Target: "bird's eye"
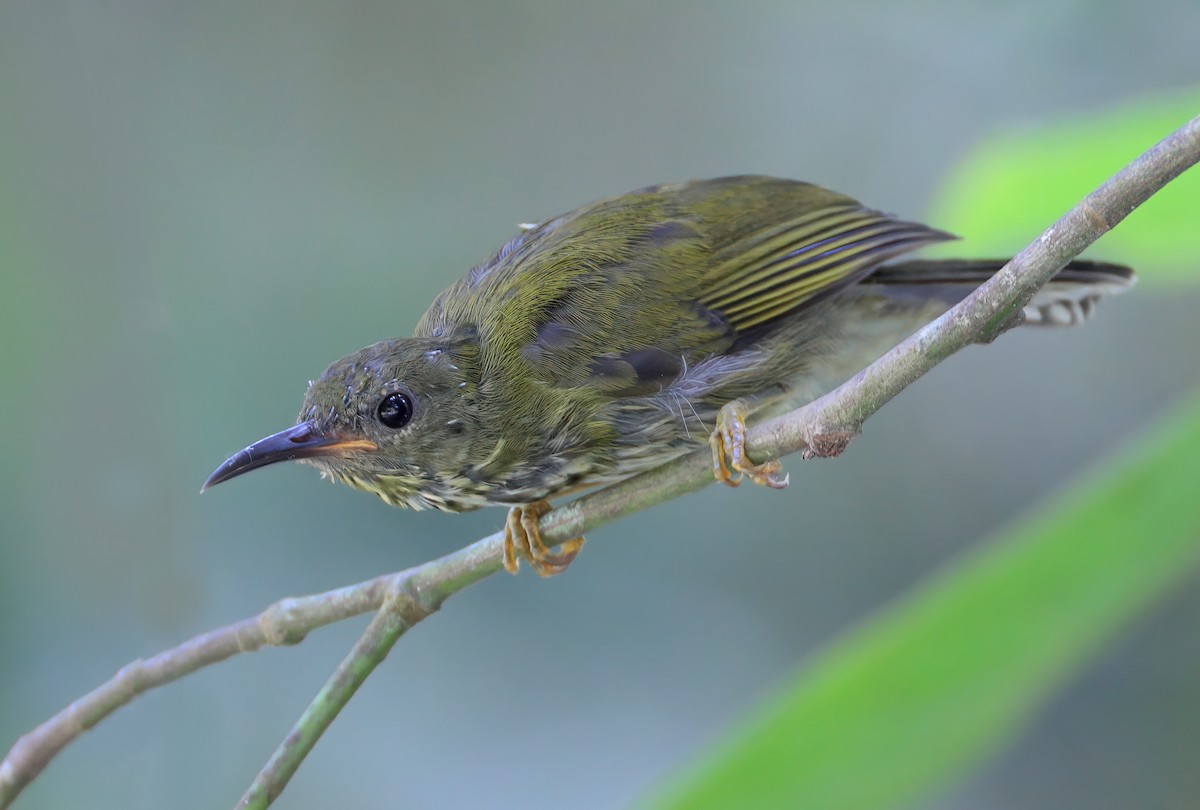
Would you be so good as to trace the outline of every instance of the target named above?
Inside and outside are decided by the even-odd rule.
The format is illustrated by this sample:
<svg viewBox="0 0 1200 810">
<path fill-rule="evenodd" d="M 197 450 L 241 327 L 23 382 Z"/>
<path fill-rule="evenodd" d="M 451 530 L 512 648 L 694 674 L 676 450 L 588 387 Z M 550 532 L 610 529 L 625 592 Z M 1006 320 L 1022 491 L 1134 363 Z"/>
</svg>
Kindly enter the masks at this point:
<svg viewBox="0 0 1200 810">
<path fill-rule="evenodd" d="M 407 425 L 412 418 L 414 411 L 411 399 L 404 392 L 393 392 L 384 397 L 380 402 L 376 412 L 381 423 L 390 428 L 399 429 Z"/>
</svg>

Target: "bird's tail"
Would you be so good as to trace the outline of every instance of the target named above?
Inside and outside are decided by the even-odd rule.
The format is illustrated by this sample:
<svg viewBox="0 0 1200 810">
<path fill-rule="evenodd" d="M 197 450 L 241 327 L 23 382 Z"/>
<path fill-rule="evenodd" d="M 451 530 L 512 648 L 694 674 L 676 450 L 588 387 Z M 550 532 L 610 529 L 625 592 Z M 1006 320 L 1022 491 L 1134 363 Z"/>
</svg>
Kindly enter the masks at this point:
<svg viewBox="0 0 1200 810">
<path fill-rule="evenodd" d="M 1125 291 L 1134 284 L 1136 277 L 1132 269 L 1122 265 L 1086 260 L 1074 260 L 1062 269 L 1034 297 L 1024 310 L 1024 324 L 1040 326 L 1072 326 L 1083 322 L 1091 316 L 1099 299 Z M 967 259 L 918 259 L 883 266 L 862 282 L 866 285 L 886 285 L 886 297 L 897 302 L 911 296 L 917 301 L 943 300 L 948 307 L 957 303 L 1001 268 L 1007 260 Z"/>
</svg>

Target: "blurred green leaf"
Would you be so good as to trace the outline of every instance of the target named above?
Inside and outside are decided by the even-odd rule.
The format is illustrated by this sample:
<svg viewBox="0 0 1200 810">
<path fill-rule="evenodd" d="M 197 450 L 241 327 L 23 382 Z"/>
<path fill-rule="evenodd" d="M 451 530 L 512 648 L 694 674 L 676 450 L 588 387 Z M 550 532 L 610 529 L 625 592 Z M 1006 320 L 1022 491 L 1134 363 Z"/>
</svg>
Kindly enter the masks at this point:
<svg viewBox="0 0 1200 810">
<path fill-rule="evenodd" d="M 649 805 L 654 808 L 893 808 L 949 786 L 1015 735 L 1046 700 L 1159 596 L 1191 572 L 1200 560 L 1200 394 L 1150 436 L 1010 532 L 973 553 L 822 653 L 780 694 L 766 702 L 749 726 L 736 732 Z"/>
<path fill-rule="evenodd" d="M 1066 210 L 1145 149 L 1200 112 L 1200 87 L 1186 92 L 1142 100 L 1088 115 L 1081 115 L 1026 130 L 1001 133 L 984 140 L 963 159 L 951 173 L 927 220 L 964 237 L 964 241 L 938 249 L 944 253 L 1006 256 L 1031 241 Z M 1200 172 L 1190 171 L 1166 187 L 1100 241 L 1094 251 L 1096 256 L 1133 265 L 1149 283 L 1167 280 L 1200 282 Z"/>
</svg>

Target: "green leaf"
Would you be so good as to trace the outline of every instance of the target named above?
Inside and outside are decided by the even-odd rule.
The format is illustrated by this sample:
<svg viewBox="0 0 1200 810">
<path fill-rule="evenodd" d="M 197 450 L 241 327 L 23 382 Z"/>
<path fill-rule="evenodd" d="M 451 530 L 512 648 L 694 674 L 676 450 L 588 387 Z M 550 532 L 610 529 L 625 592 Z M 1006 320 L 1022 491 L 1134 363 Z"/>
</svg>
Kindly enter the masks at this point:
<svg viewBox="0 0 1200 810">
<path fill-rule="evenodd" d="M 1136 101 L 1123 106 L 1018 131 L 1001 132 L 980 142 L 952 171 L 927 220 L 964 237 L 964 241 L 940 248 L 935 252 L 1005 257 L 1029 242 L 1079 200 L 1141 152 L 1200 112 L 1200 87 L 1186 92 Z M 1158 193 L 1099 242 L 1092 255 L 1133 265 L 1148 284 L 1166 281 L 1200 283 L 1200 172 L 1190 171 Z"/>
<path fill-rule="evenodd" d="M 766 702 L 749 725 L 733 734 L 648 805 L 653 808 L 891 808 L 948 787 L 1015 736 L 1046 700 L 1159 597 L 1200 564 L 1200 398 L 1199 394 L 1165 424 L 1091 478 L 1003 536 L 972 553 L 821 654 L 784 691 Z"/>
</svg>

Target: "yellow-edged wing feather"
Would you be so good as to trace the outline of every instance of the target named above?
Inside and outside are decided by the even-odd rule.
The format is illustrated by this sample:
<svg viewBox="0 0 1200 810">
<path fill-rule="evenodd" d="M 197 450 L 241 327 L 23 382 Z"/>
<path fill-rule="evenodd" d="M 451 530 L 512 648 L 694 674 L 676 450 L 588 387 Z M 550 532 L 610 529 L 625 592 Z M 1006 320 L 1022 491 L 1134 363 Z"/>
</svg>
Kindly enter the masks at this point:
<svg viewBox="0 0 1200 810">
<path fill-rule="evenodd" d="M 955 237 L 920 224 L 898 220 L 845 199 L 803 214 L 775 227 L 749 235 L 722 249 L 714 258 L 709 285 L 700 299 L 705 306 L 724 314 L 739 331 L 762 325 L 870 274 L 882 262 L 926 244 Z"/>
</svg>

